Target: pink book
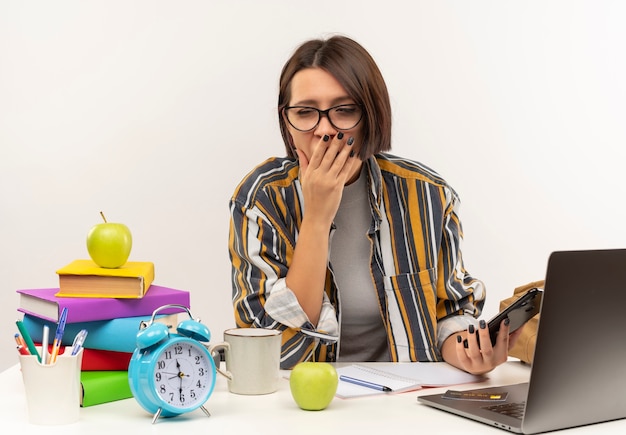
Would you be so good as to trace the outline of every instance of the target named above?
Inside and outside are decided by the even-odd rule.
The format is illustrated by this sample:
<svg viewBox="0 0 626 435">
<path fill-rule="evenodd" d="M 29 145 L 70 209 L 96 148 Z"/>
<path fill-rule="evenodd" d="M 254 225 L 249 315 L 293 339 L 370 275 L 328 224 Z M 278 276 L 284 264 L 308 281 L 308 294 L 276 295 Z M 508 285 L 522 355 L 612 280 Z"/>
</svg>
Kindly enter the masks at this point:
<svg viewBox="0 0 626 435">
<path fill-rule="evenodd" d="M 67 322 L 72 323 L 101 320 L 107 320 L 122 317 L 131 317 L 151 315 L 157 308 L 169 304 L 175 304 L 190 308 L 190 295 L 188 291 L 169 288 L 152 284 L 142 299 L 93 298 L 65 297 L 54 296 L 60 288 L 29 289 L 16 290 L 20 297 L 18 311 L 57 323 L 64 307 L 68 307 Z M 179 308 L 170 308 L 161 311 L 157 314 L 170 314 L 185 311 Z"/>
</svg>

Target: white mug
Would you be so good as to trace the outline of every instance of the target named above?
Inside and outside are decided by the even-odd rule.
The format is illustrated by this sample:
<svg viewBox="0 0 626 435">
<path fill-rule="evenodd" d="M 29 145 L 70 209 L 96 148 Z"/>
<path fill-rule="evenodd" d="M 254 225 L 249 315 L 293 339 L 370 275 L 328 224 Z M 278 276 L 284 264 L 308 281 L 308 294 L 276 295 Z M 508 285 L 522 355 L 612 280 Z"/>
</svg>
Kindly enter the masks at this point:
<svg viewBox="0 0 626 435">
<path fill-rule="evenodd" d="M 273 393 L 278 389 L 280 377 L 280 361 L 282 332 L 278 330 L 258 328 L 235 328 L 224 331 L 224 342 L 210 347 L 211 352 L 224 349 L 229 391 L 236 394 L 249 395 L 257 395 Z"/>
</svg>

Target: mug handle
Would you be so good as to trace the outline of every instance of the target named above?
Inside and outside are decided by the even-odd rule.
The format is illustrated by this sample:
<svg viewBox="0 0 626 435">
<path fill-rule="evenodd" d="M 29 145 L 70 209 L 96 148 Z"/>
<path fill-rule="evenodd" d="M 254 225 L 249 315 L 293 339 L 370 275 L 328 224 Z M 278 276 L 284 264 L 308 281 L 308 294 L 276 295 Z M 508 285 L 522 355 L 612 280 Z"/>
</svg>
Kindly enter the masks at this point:
<svg viewBox="0 0 626 435">
<path fill-rule="evenodd" d="M 230 344 L 226 342 L 222 342 L 206 346 L 213 357 L 215 354 L 221 350 L 230 351 Z M 225 377 L 229 380 L 233 379 L 232 373 L 226 370 L 221 370 L 219 366 L 216 365 L 216 371 L 220 374 Z"/>
</svg>

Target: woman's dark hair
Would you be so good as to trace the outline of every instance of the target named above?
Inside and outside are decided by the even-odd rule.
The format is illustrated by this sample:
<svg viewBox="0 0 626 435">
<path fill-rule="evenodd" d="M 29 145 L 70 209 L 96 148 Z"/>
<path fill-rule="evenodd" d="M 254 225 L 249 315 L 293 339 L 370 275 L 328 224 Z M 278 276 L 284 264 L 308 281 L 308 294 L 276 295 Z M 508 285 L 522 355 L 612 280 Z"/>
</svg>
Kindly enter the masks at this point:
<svg viewBox="0 0 626 435">
<path fill-rule="evenodd" d="M 310 40 L 300 45 L 282 69 L 279 85 L 278 110 L 280 128 L 287 152 L 290 157 L 295 157 L 292 140 L 283 115 L 283 109 L 288 106 L 291 98 L 291 82 L 296 73 L 303 69 L 318 67 L 331 74 L 344 88 L 354 101 L 362 106 L 364 112 L 363 121 L 363 141 L 359 149 L 359 157 L 363 160 L 377 153 L 391 150 L 391 107 L 386 84 L 377 65 L 371 56 L 360 44 L 345 36 L 334 36 L 328 39 L 318 39 Z"/>
</svg>

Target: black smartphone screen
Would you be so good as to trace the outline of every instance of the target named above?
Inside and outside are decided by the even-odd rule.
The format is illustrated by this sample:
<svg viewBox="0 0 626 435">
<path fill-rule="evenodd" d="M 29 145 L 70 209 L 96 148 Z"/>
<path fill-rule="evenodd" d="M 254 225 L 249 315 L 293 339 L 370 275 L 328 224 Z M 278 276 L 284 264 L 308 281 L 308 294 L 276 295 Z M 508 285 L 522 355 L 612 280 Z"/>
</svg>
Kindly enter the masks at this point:
<svg viewBox="0 0 626 435">
<path fill-rule="evenodd" d="M 489 332 L 492 345 L 495 345 L 497 335 L 501 324 L 504 319 L 509 318 L 510 332 L 511 333 L 523 326 L 530 319 L 540 312 L 543 291 L 537 288 L 532 288 L 517 299 L 510 305 L 493 317 L 488 323 Z M 478 331 L 476 331 L 477 337 L 478 340 Z"/>
<path fill-rule="evenodd" d="M 511 333 L 523 326 L 526 322 L 539 313 L 542 299 L 543 291 L 534 287 L 516 300 L 508 307 L 503 310 L 488 322 L 488 326 L 492 345 L 494 345 L 502 321 L 508 317 L 510 322 L 509 325 Z"/>
</svg>

